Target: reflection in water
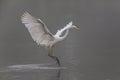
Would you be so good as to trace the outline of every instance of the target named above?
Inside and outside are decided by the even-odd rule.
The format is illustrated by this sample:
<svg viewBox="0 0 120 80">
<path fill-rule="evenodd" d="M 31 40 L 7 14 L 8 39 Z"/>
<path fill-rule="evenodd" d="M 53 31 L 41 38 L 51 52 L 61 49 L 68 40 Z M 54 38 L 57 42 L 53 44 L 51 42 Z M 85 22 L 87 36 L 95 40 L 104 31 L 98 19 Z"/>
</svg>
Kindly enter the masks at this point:
<svg viewBox="0 0 120 80">
<path fill-rule="evenodd" d="M 64 67 L 50 67 L 53 65 L 49 64 L 27 64 L 25 65 L 15 65 L 9 66 L 5 68 L 1 68 L 0 71 L 0 80 L 60 80 L 61 74 L 61 70 L 67 69 Z"/>
<path fill-rule="evenodd" d="M 61 69 L 58 69 L 58 74 L 57 72 L 56 80 L 60 80 L 61 73 Z"/>
</svg>

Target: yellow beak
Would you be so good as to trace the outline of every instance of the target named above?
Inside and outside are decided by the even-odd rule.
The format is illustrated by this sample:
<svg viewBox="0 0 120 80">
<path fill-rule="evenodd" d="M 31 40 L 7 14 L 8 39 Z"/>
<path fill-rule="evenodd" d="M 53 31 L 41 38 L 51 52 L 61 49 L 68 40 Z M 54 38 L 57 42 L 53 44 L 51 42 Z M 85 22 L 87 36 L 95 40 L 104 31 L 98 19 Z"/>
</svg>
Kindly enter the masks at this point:
<svg viewBox="0 0 120 80">
<path fill-rule="evenodd" d="M 80 30 L 80 28 L 79 27 L 75 27 L 75 29 Z"/>
</svg>

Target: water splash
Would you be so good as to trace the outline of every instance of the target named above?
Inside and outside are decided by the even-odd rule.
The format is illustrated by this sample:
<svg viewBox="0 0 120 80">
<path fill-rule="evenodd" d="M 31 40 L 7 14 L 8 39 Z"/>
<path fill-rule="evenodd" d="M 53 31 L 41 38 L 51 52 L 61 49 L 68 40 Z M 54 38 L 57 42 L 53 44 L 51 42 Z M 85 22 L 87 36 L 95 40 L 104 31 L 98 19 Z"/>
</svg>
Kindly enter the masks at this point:
<svg viewBox="0 0 120 80">
<path fill-rule="evenodd" d="M 18 71 L 16 72 L 20 71 L 24 72 L 25 71 L 38 70 L 46 70 L 44 69 L 49 70 L 50 69 L 54 70 L 61 69 L 68 69 L 65 67 L 52 67 L 52 64 L 26 64 L 22 65 L 12 65 L 2 68 L 0 68 L 0 72 L 11 72 L 16 71 L 14 72 Z"/>
</svg>

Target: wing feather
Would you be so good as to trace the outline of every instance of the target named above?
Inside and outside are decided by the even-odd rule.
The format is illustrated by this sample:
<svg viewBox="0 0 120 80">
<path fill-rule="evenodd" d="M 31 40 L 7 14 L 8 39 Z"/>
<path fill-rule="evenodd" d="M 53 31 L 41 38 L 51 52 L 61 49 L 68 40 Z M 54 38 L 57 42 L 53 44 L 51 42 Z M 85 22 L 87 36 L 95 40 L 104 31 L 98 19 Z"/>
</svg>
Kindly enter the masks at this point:
<svg viewBox="0 0 120 80">
<path fill-rule="evenodd" d="M 22 15 L 21 19 L 22 23 L 26 25 L 25 26 L 28 30 L 33 40 L 36 41 L 37 44 L 44 45 L 48 45 L 51 40 L 53 40 L 54 37 L 53 37 L 52 33 L 48 30 L 46 26 L 42 21 L 43 20 L 37 19 L 29 14 L 30 13 L 26 12 Z"/>
</svg>

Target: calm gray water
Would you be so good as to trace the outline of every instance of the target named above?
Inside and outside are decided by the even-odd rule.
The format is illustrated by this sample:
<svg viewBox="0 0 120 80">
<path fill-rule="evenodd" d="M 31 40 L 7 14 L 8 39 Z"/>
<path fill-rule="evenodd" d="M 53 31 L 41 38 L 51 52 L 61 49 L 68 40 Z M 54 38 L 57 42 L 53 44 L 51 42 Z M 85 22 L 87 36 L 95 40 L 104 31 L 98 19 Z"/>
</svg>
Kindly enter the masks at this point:
<svg viewBox="0 0 120 80">
<path fill-rule="evenodd" d="M 0 0 L 0 80 L 120 80 L 120 0 Z M 54 60 L 47 56 L 47 51 L 42 47 L 37 45 L 32 39 L 29 34 L 27 30 L 21 22 L 20 19 L 21 15 L 26 11 L 28 11 L 32 15 L 43 20 L 53 34 L 55 34 L 57 30 L 61 28 L 71 21 L 73 21 L 73 24 L 80 27 L 80 31 L 72 30 L 69 31 L 69 34 L 65 40 L 57 44 L 54 50 L 54 55 L 60 58 L 61 63 L 61 67 L 57 66 Z"/>
<path fill-rule="evenodd" d="M 96 69 L 96 71 L 79 71 L 80 69 L 74 66 L 64 67 L 58 67 L 54 64 L 47 63 L 45 64 L 29 64 L 15 65 L 11 65 L 0 69 L 0 80 L 119 80 L 119 77 L 120 73 L 118 72 L 114 73 L 116 72 L 108 72 L 108 73 L 104 71 L 99 71 L 98 73 Z"/>
</svg>

